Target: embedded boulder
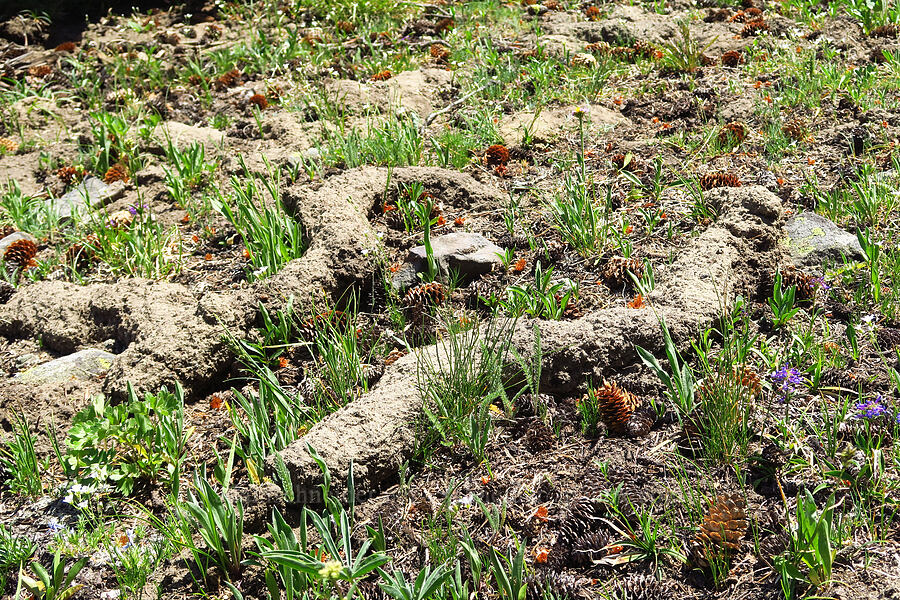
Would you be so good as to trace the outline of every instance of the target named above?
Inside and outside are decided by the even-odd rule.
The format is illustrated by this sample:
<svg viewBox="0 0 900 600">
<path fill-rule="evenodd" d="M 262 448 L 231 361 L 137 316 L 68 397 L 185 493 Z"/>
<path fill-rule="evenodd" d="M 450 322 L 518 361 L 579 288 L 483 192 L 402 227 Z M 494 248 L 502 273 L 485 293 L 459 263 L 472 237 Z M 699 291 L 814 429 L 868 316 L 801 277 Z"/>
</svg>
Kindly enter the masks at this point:
<svg viewBox="0 0 900 600">
<path fill-rule="evenodd" d="M 786 221 L 784 243 L 792 261 L 796 266 L 820 273 L 826 265 L 840 264 L 846 259 L 852 261 L 865 261 L 865 255 L 856 236 L 840 228 L 830 220 L 812 212 L 803 212 Z"/>
</svg>

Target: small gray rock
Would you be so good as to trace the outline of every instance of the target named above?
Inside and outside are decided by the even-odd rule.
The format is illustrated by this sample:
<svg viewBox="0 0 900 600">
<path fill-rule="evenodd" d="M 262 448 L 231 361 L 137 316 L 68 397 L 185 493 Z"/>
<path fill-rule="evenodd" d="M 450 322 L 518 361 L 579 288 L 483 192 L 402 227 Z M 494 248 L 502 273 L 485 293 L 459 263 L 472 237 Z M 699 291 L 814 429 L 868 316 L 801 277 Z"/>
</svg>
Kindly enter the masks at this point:
<svg viewBox="0 0 900 600">
<path fill-rule="evenodd" d="M 19 374 L 14 379 L 19 382 L 39 385 L 49 383 L 61 383 L 72 380 L 88 380 L 93 377 L 106 373 L 111 367 L 116 355 L 99 349 L 90 348 L 41 364 Z"/>
<path fill-rule="evenodd" d="M 99 179 L 94 177 L 88 177 L 84 181 L 61 197 L 49 201 L 52 209 L 56 211 L 62 221 L 71 218 L 72 214 L 78 210 L 83 210 L 89 207 L 93 209 L 104 206 L 121 197 L 124 193 L 124 183 L 120 181 L 109 186 Z"/>
<path fill-rule="evenodd" d="M 789 219 L 785 225 L 786 238 L 784 242 L 792 260 L 796 266 L 820 273 L 825 265 L 832 264 L 841 264 L 845 256 L 848 260 L 857 261 L 865 260 L 865 256 L 856 236 L 840 228 L 828 219 L 811 212 L 803 212 Z"/>
<path fill-rule="evenodd" d="M 457 272 L 462 277 L 470 279 L 490 272 L 494 265 L 501 263 L 502 248 L 494 244 L 478 233 L 455 232 L 432 239 L 433 253 L 441 275 L 445 277 Z M 417 280 L 416 274 L 428 270 L 425 246 L 417 246 L 410 250 L 403 265 L 393 277 L 392 284 L 396 290 L 404 290 L 415 284 Z"/>
</svg>

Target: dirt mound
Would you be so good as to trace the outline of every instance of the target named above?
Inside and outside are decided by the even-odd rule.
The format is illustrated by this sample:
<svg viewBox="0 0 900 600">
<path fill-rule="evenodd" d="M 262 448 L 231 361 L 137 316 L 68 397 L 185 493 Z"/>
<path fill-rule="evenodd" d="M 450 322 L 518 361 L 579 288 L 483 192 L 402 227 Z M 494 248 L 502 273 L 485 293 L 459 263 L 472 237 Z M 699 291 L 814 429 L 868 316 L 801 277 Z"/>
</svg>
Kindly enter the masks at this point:
<svg viewBox="0 0 900 600">
<path fill-rule="evenodd" d="M 13 338 L 39 337 L 46 348 L 63 355 L 72 353 L 81 348 L 110 341 L 116 357 L 103 385 L 104 392 L 120 395 L 129 380 L 140 389 L 154 389 L 180 381 L 189 393 L 202 393 L 207 385 L 226 372 L 232 359 L 222 338 L 221 324 L 242 329 L 246 327 L 251 307 L 238 307 L 229 296 L 217 294 L 195 295 L 186 287 L 176 284 L 135 279 L 111 284 L 80 286 L 70 283 L 47 281 L 24 287 L 0 308 L 0 335 Z"/>
<path fill-rule="evenodd" d="M 546 392 L 570 392 L 582 386 L 588 377 L 597 380 L 638 362 L 635 344 L 655 351 L 664 344 L 658 320 L 664 318 L 677 344 L 684 348 L 699 328 L 707 327 L 728 308 L 739 293 L 754 293 L 760 282 L 760 267 L 777 265 L 782 252 L 778 245 L 782 212 L 780 199 L 761 186 L 715 189 L 708 197 L 723 208 L 723 217 L 695 240 L 670 267 L 658 273 L 659 283 L 648 298 L 651 309 L 614 308 L 598 311 L 573 321 L 538 321 L 542 342 Z M 351 460 L 355 468 L 357 488 L 362 495 L 373 493 L 397 473 L 397 467 L 410 458 L 414 448 L 416 423 L 421 416 L 421 401 L 416 385 L 417 356 L 413 353 L 396 362 L 372 391 L 319 423 L 305 436 L 288 447 L 281 455 L 291 472 L 297 501 L 314 501 L 321 480 L 318 466 L 308 457 L 307 444 L 314 446 L 330 468 L 334 481 L 345 481 Z M 512 344 L 521 355 L 528 355 L 533 347 L 533 321 L 517 323 Z M 442 349 L 438 345 L 419 350 L 433 356 Z"/>
<path fill-rule="evenodd" d="M 303 224 L 311 243 L 303 257 L 288 264 L 271 279 L 259 283 L 257 290 L 264 301 L 271 296 L 282 300 L 292 295 L 299 299 L 321 299 L 323 294 L 338 298 L 355 283 L 372 280 L 382 251 L 382 244 L 368 218 L 383 201 L 386 189 L 394 190 L 414 182 L 420 182 L 437 201 L 449 206 L 464 206 L 471 210 L 496 208 L 502 200 L 499 191 L 475 180 L 469 175 L 439 168 L 423 167 L 398 168 L 390 172 L 384 168 L 364 167 L 349 171 L 315 184 L 295 185 L 284 193 L 285 204 Z"/>
</svg>

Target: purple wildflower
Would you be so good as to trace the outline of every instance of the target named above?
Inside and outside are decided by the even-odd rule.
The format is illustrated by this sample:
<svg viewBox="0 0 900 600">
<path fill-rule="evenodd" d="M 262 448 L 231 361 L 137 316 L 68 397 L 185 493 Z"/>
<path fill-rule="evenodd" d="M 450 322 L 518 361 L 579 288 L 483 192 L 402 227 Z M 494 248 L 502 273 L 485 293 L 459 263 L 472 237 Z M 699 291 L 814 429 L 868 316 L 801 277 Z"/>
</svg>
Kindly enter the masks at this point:
<svg viewBox="0 0 900 600">
<path fill-rule="evenodd" d="M 131 205 L 127 207 L 128 212 L 133 215 L 136 215 L 138 211 L 137 207 L 133 205 Z"/>
<path fill-rule="evenodd" d="M 828 291 L 832 287 L 825 281 L 824 277 L 817 277 L 812 280 L 812 283 L 819 289 L 823 291 Z"/>
<path fill-rule="evenodd" d="M 885 403 L 883 397 L 879 394 L 876 398 L 867 402 L 861 402 L 855 405 L 856 414 L 854 418 L 861 419 L 867 419 L 869 420 L 877 418 L 888 413 L 888 408 Z"/>
<path fill-rule="evenodd" d="M 786 401 L 789 395 L 796 392 L 803 383 L 800 373 L 797 369 L 785 365 L 769 374 L 770 379 L 779 386 L 780 394 L 780 402 Z"/>
</svg>

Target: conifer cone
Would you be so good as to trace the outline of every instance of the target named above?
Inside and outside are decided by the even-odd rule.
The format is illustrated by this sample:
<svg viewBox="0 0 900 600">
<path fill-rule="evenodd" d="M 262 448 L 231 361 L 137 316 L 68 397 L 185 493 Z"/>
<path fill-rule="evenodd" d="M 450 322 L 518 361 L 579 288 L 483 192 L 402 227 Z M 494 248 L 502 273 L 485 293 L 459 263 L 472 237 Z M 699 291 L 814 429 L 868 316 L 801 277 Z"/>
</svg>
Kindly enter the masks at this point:
<svg viewBox="0 0 900 600">
<path fill-rule="evenodd" d="M 712 9 L 709 13 L 703 20 L 707 23 L 723 22 L 729 20 L 731 14 L 730 10 L 726 9 Z"/>
<path fill-rule="evenodd" d="M 248 106 L 255 106 L 260 110 L 264 110 L 269 106 L 269 102 L 263 94 L 253 94 L 248 100 Z"/>
<path fill-rule="evenodd" d="M 601 16 L 601 12 L 599 7 L 591 5 L 584 8 L 583 13 L 586 18 L 592 21 L 599 20 Z"/>
<path fill-rule="evenodd" d="M 633 412 L 625 425 L 625 434 L 634 438 L 646 436 L 649 433 L 656 421 L 656 415 L 650 406 L 642 405 Z"/>
<path fill-rule="evenodd" d="M 117 163 L 109 167 L 109 168 L 104 175 L 103 179 L 104 183 L 110 184 L 117 181 L 128 182 L 129 179 L 125 165 L 121 163 Z"/>
<path fill-rule="evenodd" d="M 412 307 L 424 305 L 438 305 L 446 303 L 449 299 L 449 290 L 442 284 L 438 282 L 429 282 L 420 284 L 407 291 L 402 301 L 403 306 L 408 307 Z"/>
<path fill-rule="evenodd" d="M 703 448 L 701 432 L 698 422 L 697 416 L 693 413 L 683 420 L 681 429 L 676 438 L 676 447 L 681 454 L 688 457 L 694 457 L 699 455 Z"/>
<path fill-rule="evenodd" d="M 740 52 L 734 50 L 723 53 L 720 60 L 723 66 L 733 67 L 737 67 L 743 62 L 743 58 Z"/>
<path fill-rule="evenodd" d="M 23 268 L 34 265 L 34 258 L 37 253 L 37 247 L 35 243 L 28 239 L 20 239 L 11 243 L 7 248 L 3 256 L 5 262 L 16 267 Z"/>
<path fill-rule="evenodd" d="M 373 75 L 370 79 L 377 82 L 382 81 L 386 81 L 392 77 L 392 73 L 388 70 L 385 70 L 380 72 Z"/>
<path fill-rule="evenodd" d="M 80 271 L 87 270 L 96 259 L 96 246 L 98 239 L 95 234 L 90 234 L 81 240 L 74 243 L 66 250 L 66 263 L 73 266 Z"/>
<path fill-rule="evenodd" d="M 327 310 L 307 318 L 300 322 L 297 326 L 300 338 L 309 342 L 314 341 L 320 331 L 327 331 L 329 327 L 335 327 L 342 329 L 349 324 L 348 316 L 344 312 L 337 310 Z"/>
<path fill-rule="evenodd" d="M 553 429 L 549 427 L 537 418 L 529 427 L 523 439 L 523 442 L 526 448 L 533 453 L 536 453 L 550 449 L 555 446 L 557 439 Z"/>
<path fill-rule="evenodd" d="M 16 141 L 6 137 L 0 137 L 0 151 L 7 154 L 13 154 L 17 151 L 19 146 Z"/>
<path fill-rule="evenodd" d="M 806 134 L 806 126 L 800 119 L 792 119 L 783 125 L 781 129 L 783 134 L 790 139 L 795 141 L 802 140 Z"/>
<path fill-rule="evenodd" d="M 72 183 L 79 178 L 79 172 L 75 167 L 71 166 L 65 166 L 59 168 L 56 173 L 58 178 L 65 184 L 68 185 Z"/>
<path fill-rule="evenodd" d="M 12 296 L 16 292 L 16 287 L 12 284 L 6 281 L 0 279 L 0 304 L 5 304 Z"/>
<path fill-rule="evenodd" d="M 798 300 L 810 300 L 814 299 L 819 286 L 819 281 L 816 277 L 804 273 L 789 264 L 780 270 L 783 287 L 796 286 L 797 291 L 796 294 Z"/>
<path fill-rule="evenodd" d="M 601 419 L 607 426 L 610 431 L 616 433 L 624 433 L 632 414 L 640 404 L 639 399 L 613 382 L 604 381 L 603 385 L 593 391 L 593 399 L 596 403 Z M 587 396 L 584 401 L 588 401 Z"/>
<path fill-rule="evenodd" d="M 586 51 L 596 53 L 605 54 L 609 52 L 610 46 L 607 42 L 600 41 L 600 42 L 589 43 L 585 47 Z"/>
<path fill-rule="evenodd" d="M 700 177 L 699 184 L 702 190 L 708 190 L 720 187 L 741 187 L 742 184 L 739 178 L 735 175 L 731 173 L 726 173 L 719 172 L 706 174 Z"/>
<path fill-rule="evenodd" d="M 602 518 L 607 512 L 606 504 L 601 500 L 596 498 L 578 497 L 568 506 L 560 523 L 558 537 L 558 543 L 567 547 L 572 547 L 577 540 L 587 532 L 597 530 L 602 523 Z"/>
<path fill-rule="evenodd" d="M 658 580 L 651 574 L 631 574 L 623 581 L 618 585 L 614 598 L 617 600 L 656 600 L 664 597 L 662 586 Z"/>
<path fill-rule="evenodd" d="M 725 145 L 729 143 L 741 143 L 746 138 L 747 132 L 747 128 L 743 123 L 737 122 L 731 122 L 724 125 L 719 131 L 718 138 L 720 144 Z"/>
<path fill-rule="evenodd" d="M 752 397 L 758 396 L 762 390 L 762 383 L 758 373 L 746 364 L 735 365 L 733 373 L 736 381 L 746 388 Z"/>
<path fill-rule="evenodd" d="M 602 275 L 607 284 L 615 286 L 627 286 L 631 281 L 627 271 L 631 271 L 636 277 L 641 278 L 644 273 L 644 262 L 636 258 L 611 257 L 604 268 Z"/>
<path fill-rule="evenodd" d="M 450 55 L 450 51 L 443 45 L 439 43 L 436 43 L 431 45 L 429 50 L 430 56 L 434 59 L 439 62 L 445 62 L 449 59 Z"/>
<path fill-rule="evenodd" d="M 858 383 L 856 379 L 850 375 L 848 371 L 838 368 L 830 367 L 823 370 L 819 383 L 819 388 L 841 388 L 848 390 L 856 391 Z"/>
<path fill-rule="evenodd" d="M 658 55 L 659 49 L 654 45 L 645 41 L 637 41 L 632 46 L 635 56 L 646 58 L 652 58 Z"/>
<path fill-rule="evenodd" d="M 593 565 L 595 560 L 596 561 L 604 557 L 606 552 L 603 549 L 609 542 L 608 536 L 599 531 L 587 533 L 578 538 L 573 544 L 569 556 L 569 561 L 572 566 L 577 567 L 588 567 Z"/>
<path fill-rule="evenodd" d="M 544 597 L 544 591 L 549 590 L 555 594 L 554 598 L 564 599 L 562 598 L 576 599 L 580 587 L 576 578 L 572 576 L 554 571 L 547 571 L 543 572 L 537 572 L 526 577 L 527 587 L 526 600 L 542 600 Z"/>
<path fill-rule="evenodd" d="M 711 504 L 708 512 L 692 545 L 692 551 L 695 561 L 702 566 L 706 566 L 708 562 L 705 558 L 705 554 L 711 551 L 733 552 L 739 549 L 741 541 L 747 530 L 748 525 L 746 513 L 746 504 L 741 494 L 721 494 Z"/>
<path fill-rule="evenodd" d="M 240 71 L 237 69 L 232 69 L 219 77 L 215 80 L 214 87 L 219 91 L 235 86 L 239 82 L 241 75 Z"/>
<path fill-rule="evenodd" d="M 126 209 L 114 211 L 108 218 L 107 223 L 110 228 L 117 229 L 127 229 L 133 224 L 136 214 Z"/>
<path fill-rule="evenodd" d="M 643 165 L 633 154 L 630 158 L 623 154 L 619 153 L 612 156 L 611 161 L 616 169 L 622 171 L 627 171 L 635 174 L 639 174 L 643 172 Z"/>
<path fill-rule="evenodd" d="M 495 144 L 488 147 L 485 153 L 485 160 L 488 166 L 503 166 L 507 164 L 510 158 L 509 151 L 505 146 L 499 144 Z"/>
<path fill-rule="evenodd" d="M 876 338 L 881 349 L 884 350 L 900 346 L 900 329 L 891 327 L 879 327 L 876 333 Z"/>
<path fill-rule="evenodd" d="M 870 31 L 869 35 L 872 37 L 900 37 L 900 25 L 896 24 L 888 24 L 876 27 Z"/>
<path fill-rule="evenodd" d="M 762 18 L 762 10 L 753 7 L 740 11 L 731 17 L 730 21 L 738 23 L 747 23 L 759 20 Z"/>
<path fill-rule="evenodd" d="M 754 36 L 761 32 L 768 31 L 769 27 L 767 23 L 764 20 L 761 19 L 748 22 L 742 29 L 740 33 L 741 37 L 749 37 Z"/>
</svg>

